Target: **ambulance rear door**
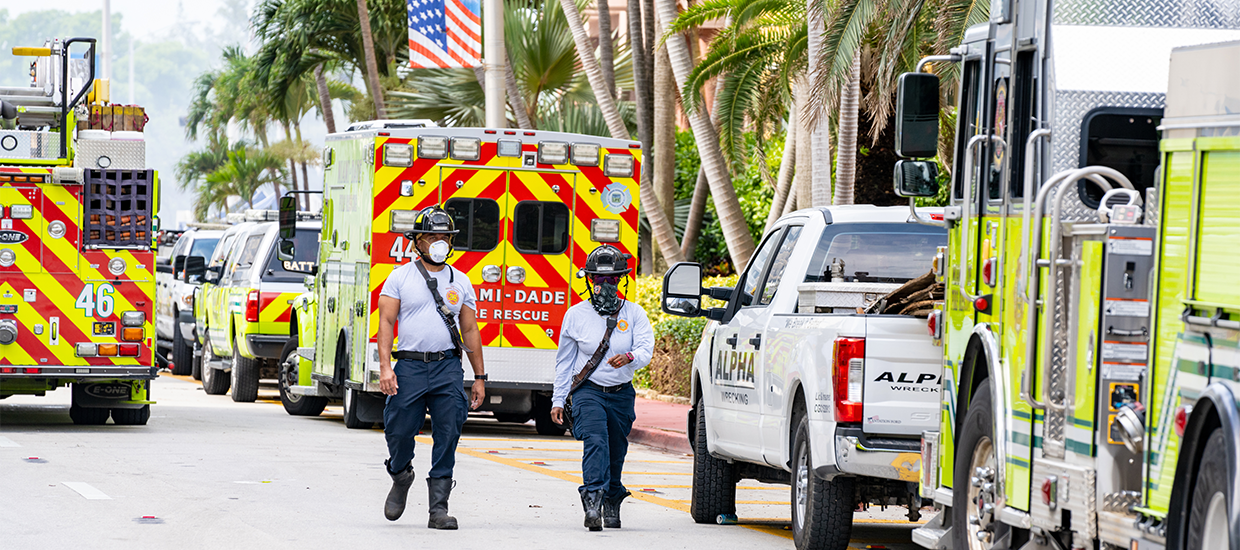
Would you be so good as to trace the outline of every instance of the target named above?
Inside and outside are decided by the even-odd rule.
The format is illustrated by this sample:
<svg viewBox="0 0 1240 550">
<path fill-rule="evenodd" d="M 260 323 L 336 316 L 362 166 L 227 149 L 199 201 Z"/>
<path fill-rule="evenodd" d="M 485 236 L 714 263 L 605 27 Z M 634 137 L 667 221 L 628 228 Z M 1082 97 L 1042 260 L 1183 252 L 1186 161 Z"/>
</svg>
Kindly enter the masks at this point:
<svg viewBox="0 0 1240 550">
<path fill-rule="evenodd" d="M 570 304 L 571 278 L 574 271 L 572 257 L 573 201 L 577 172 L 570 170 L 532 170 L 514 169 L 509 174 L 504 244 L 506 264 L 504 268 L 502 305 L 503 317 L 502 346 L 514 348 L 557 349 L 563 317 Z"/>
<path fill-rule="evenodd" d="M 506 247 L 502 245 L 507 199 L 508 172 L 501 166 L 464 165 L 443 161 L 439 169 L 443 208 L 453 216 L 458 233 L 453 240 L 454 255 L 450 262 L 454 267 L 468 275 L 475 292 L 476 311 L 482 344 L 486 346 L 500 346 L 502 322 L 502 275 L 505 264 Z M 492 151 L 495 144 L 484 144 L 483 153 Z"/>
</svg>

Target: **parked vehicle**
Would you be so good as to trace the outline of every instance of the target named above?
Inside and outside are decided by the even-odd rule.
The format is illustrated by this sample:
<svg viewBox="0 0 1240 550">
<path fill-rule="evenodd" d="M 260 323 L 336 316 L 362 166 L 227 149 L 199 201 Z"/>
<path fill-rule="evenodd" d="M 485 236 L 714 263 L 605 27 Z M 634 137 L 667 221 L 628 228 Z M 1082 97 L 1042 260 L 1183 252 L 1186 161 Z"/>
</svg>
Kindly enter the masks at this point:
<svg viewBox="0 0 1240 550">
<path fill-rule="evenodd" d="M 204 390 L 211 394 L 222 394 L 227 392 L 228 386 L 216 390 L 220 380 L 208 385 L 203 367 L 203 360 L 209 341 L 207 337 L 208 319 L 208 296 L 212 296 L 217 286 L 214 281 L 218 281 L 226 266 L 230 256 L 239 243 L 238 236 L 253 226 L 256 222 L 241 221 L 224 231 L 210 257 L 200 266 L 195 260 L 187 260 L 185 272 L 187 276 L 198 278 L 202 283 L 192 289 L 193 296 L 192 303 L 193 307 L 195 343 L 192 374 L 195 378 L 204 381 Z"/>
<path fill-rule="evenodd" d="M 917 491 L 921 431 L 936 427 L 940 406 L 937 388 L 941 353 L 927 324 L 932 302 L 942 297 L 931 285 L 910 292 L 917 283 L 928 282 L 938 248 L 946 245 L 946 230 L 909 222 L 907 209 L 869 206 L 841 206 L 798 211 L 784 216 L 767 232 L 735 288 L 701 288 L 701 267 L 694 263 L 677 263 L 664 276 L 663 311 L 673 315 L 710 318 L 693 360 L 689 438 L 695 452 L 690 515 L 699 523 L 715 523 L 717 516 L 735 514 L 736 481 L 747 478 L 792 485 L 792 534 L 798 548 L 843 548 L 849 543 L 853 511 L 861 504 L 908 506 L 910 520 L 917 520 L 923 499 Z M 723 307 L 703 308 L 703 295 L 727 302 Z"/>
<path fill-rule="evenodd" d="M 171 373 L 179 375 L 192 375 L 193 359 L 194 325 L 192 304 L 195 288 L 202 283 L 195 277 L 187 281 L 184 275 L 184 265 L 187 258 L 193 257 L 205 259 L 211 255 L 224 231 L 191 229 L 183 233 L 169 249 L 168 254 L 157 257 L 156 270 L 157 302 L 155 327 L 159 347 L 171 350 Z"/>
</svg>

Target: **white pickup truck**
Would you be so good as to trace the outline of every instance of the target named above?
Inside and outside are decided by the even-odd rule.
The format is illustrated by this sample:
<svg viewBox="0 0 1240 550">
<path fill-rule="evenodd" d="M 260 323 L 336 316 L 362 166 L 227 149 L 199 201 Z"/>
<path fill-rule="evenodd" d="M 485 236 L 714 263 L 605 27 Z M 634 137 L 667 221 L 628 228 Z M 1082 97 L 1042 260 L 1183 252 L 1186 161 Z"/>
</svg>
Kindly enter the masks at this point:
<svg viewBox="0 0 1240 550">
<path fill-rule="evenodd" d="M 784 216 L 768 231 L 735 288 L 702 288 L 700 265 L 677 263 L 664 276 L 662 307 L 667 314 L 710 318 L 692 364 L 692 403 L 687 432 L 695 452 L 691 514 L 699 524 L 736 514 L 736 483 L 742 479 L 791 484 L 792 531 L 797 548 L 847 548 L 854 511 L 861 505 L 908 505 L 910 520 L 917 520 L 922 501 L 918 493 L 921 431 L 935 429 L 940 409 L 941 351 L 936 345 L 928 301 L 889 308 L 883 297 L 913 279 L 928 280 L 939 247 L 947 245 L 945 229 L 911 222 L 907 207 L 842 206 L 802 210 Z M 727 302 L 725 307 L 702 308 L 703 295 Z M 885 313 L 865 314 L 860 311 L 885 309 Z M 934 294 L 928 286 L 922 297 Z"/>
</svg>

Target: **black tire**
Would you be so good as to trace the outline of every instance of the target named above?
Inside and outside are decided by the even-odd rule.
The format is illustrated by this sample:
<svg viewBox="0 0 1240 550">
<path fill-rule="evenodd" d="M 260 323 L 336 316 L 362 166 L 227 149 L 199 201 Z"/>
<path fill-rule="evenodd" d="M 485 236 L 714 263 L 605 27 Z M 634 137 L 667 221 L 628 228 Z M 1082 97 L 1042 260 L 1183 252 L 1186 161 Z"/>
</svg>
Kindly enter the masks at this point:
<svg viewBox="0 0 1240 550">
<path fill-rule="evenodd" d="M 194 356 L 191 350 L 192 364 L 192 368 L 191 375 L 194 380 L 202 381 L 203 365 L 202 353 Z"/>
<path fill-rule="evenodd" d="M 178 323 L 174 321 L 174 332 L 172 344 L 173 367 L 170 372 L 175 375 L 187 375 L 192 373 L 193 369 L 193 349 L 183 337 Z"/>
<path fill-rule="evenodd" d="M 82 407 L 72 402 L 69 413 L 72 420 L 75 425 L 87 425 L 92 426 L 105 424 L 109 418 L 110 410 L 106 408 L 92 408 Z"/>
<path fill-rule="evenodd" d="M 540 435 L 544 436 L 557 437 L 564 436 L 568 429 L 564 425 L 555 423 L 551 416 L 551 412 L 552 404 L 550 398 L 540 395 L 535 395 L 533 417 L 535 421 L 536 432 Z"/>
<path fill-rule="evenodd" d="M 318 416 L 325 408 L 328 402 L 326 397 L 307 396 L 290 393 L 288 389 L 290 385 L 297 385 L 299 374 L 296 351 L 299 344 L 298 336 L 293 336 L 285 345 L 281 353 L 278 385 L 282 404 L 288 414 L 296 416 Z"/>
<path fill-rule="evenodd" d="M 120 425 L 146 425 L 150 417 L 150 406 L 149 404 L 137 409 L 123 409 L 117 408 L 111 409 L 111 415 L 115 424 Z"/>
<path fill-rule="evenodd" d="M 203 388 L 206 393 L 210 395 L 223 395 L 228 391 L 231 385 L 231 378 L 220 370 L 213 367 L 209 364 L 216 359 L 209 338 L 204 349 L 202 359 L 202 376 Z"/>
<path fill-rule="evenodd" d="M 373 422 L 364 422 L 359 419 L 358 414 L 357 395 L 358 391 L 354 389 L 346 387 L 344 390 L 344 422 L 346 427 L 352 429 L 369 429 L 373 427 Z"/>
<path fill-rule="evenodd" d="M 1195 486 L 1192 493 L 1188 521 L 1186 550 L 1211 550 L 1217 548 L 1234 548 L 1235 541 L 1229 541 L 1228 506 L 1231 498 L 1227 462 L 1227 447 L 1226 436 L 1221 428 L 1216 428 L 1208 438 L 1197 473 Z"/>
<path fill-rule="evenodd" d="M 259 367 L 262 360 L 254 359 L 248 359 L 242 356 L 239 351 L 239 346 L 234 338 L 231 370 L 232 400 L 236 402 L 254 402 L 257 398 L 259 378 Z"/>
<path fill-rule="evenodd" d="M 974 500 L 976 496 L 993 504 L 994 498 L 983 492 L 986 485 L 992 486 L 990 495 L 1001 489 L 994 485 L 993 469 L 997 463 L 994 453 L 993 439 L 994 435 L 992 409 L 993 400 L 989 380 L 983 380 L 980 387 L 973 396 L 962 425 L 954 466 L 954 479 L 958 480 L 954 492 L 951 512 L 953 525 L 962 527 L 952 530 L 954 548 L 965 550 L 988 549 L 1008 531 L 994 515 L 983 516 Z M 972 482 L 977 467 L 992 468 L 989 479 L 980 479 L 982 486 L 975 486 Z M 978 539 L 977 531 L 992 530 L 988 541 Z M 969 515 L 977 515 L 980 523 L 974 524 L 968 521 Z"/>
<path fill-rule="evenodd" d="M 812 470 L 812 460 L 808 418 L 803 412 L 793 417 L 796 424 L 793 443 L 793 466 L 791 490 L 793 539 L 796 550 L 842 550 L 848 548 L 853 520 L 855 478 L 840 475 L 829 481 L 817 477 Z"/>
<path fill-rule="evenodd" d="M 709 455 L 707 443 L 707 433 L 703 401 L 700 396 L 695 411 L 696 422 L 695 437 L 693 442 L 694 452 L 690 515 L 696 523 L 715 523 L 718 516 L 722 514 L 736 514 L 736 488 L 735 465 Z"/>
</svg>

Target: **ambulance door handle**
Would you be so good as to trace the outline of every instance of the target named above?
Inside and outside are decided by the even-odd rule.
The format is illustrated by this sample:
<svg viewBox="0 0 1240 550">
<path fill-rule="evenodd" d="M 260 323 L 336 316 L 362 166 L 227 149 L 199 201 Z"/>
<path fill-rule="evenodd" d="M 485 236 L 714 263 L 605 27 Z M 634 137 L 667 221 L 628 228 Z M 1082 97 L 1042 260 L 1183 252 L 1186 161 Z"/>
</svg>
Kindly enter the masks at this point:
<svg viewBox="0 0 1240 550">
<path fill-rule="evenodd" d="M 748 340 L 749 344 L 756 350 L 760 350 L 761 339 L 762 335 L 758 334 Z"/>
<path fill-rule="evenodd" d="M 738 340 L 738 334 L 734 334 L 724 340 L 728 344 L 734 349 L 736 348 Z"/>
</svg>

